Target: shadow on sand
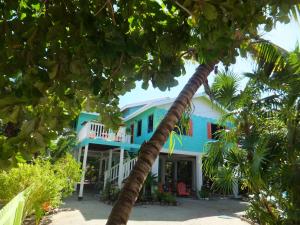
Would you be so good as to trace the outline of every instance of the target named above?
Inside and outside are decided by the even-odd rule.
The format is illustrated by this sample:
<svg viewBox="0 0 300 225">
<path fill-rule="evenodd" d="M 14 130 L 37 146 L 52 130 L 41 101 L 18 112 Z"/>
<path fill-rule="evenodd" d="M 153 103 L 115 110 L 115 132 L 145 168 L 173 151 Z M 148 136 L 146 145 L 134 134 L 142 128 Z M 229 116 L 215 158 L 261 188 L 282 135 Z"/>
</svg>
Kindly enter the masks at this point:
<svg viewBox="0 0 300 225">
<path fill-rule="evenodd" d="M 233 217 L 237 217 L 237 214 L 245 210 L 247 203 L 238 200 L 228 199 L 202 200 L 195 200 L 187 198 L 178 198 L 179 206 L 146 205 L 135 206 L 130 217 L 130 221 L 183 221 L 206 217 L 219 217 L 225 219 L 229 219 Z M 96 196 L 90 193 L 86 193 L 82 201 L 78 201 L 76 195 L 73 196 L 66 199 L 64 204 L 60 207 L 62 211 L 79 211 L 85 221 L 94 220 L 106 220 L 111 210 L 112 206 L 100 202 Z M 42 225 L 51 224 L 51 216 L 48 216 L 43 220 Z"/>
</svg>

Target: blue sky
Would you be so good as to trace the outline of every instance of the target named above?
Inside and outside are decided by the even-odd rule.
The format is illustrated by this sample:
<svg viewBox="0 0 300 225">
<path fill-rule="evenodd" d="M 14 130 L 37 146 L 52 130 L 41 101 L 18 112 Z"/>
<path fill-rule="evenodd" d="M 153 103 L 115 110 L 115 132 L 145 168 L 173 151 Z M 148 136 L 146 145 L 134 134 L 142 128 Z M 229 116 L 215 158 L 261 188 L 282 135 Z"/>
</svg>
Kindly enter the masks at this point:
<svg viewBox="0 0 300 225">
<path fill-rule="evenodd" d="M 157 98 L 166 97 L 176 97 L 179 93 L 195 70 L 198 64 L 194 64 L 189 62 L 185 64 L 186 74 L 178 78 L 177 79 L 179 83 L 177 86 L 172 88 L 168 91 L 163 92 L 156 88 L 152 88 L 151 84 L 147 90 L 141 89 L 141 82 L 136 82 L 136 88 L 131 91 L 120 97 L 120 107 L 124 106 L 124 105 L 136 102 L 144 101 Z M 280 46 L 288 50 L 293 50 L 296 44 L 297 40 L 300 40 L 300 25 L 293 20 L 290 24 L 280 24 L 278 23 L 275 29 L 268 33 L 264 33 L 263 38 L 267 39 Z M 254 65 L 251 60 L 238 57 L 236 64 L 232 65 L 230 69 L 237 74 L 241 74 L 253 71 Z M 213 75 L 209 75 L 209 84 L 213 81 L 214 77 Z M 241 86 L 245 84 L 246 80 L 241 80 Z M 198 94 L 199 92 L 203 92 L 203 87 L 198 90 Z"/>
</svg>

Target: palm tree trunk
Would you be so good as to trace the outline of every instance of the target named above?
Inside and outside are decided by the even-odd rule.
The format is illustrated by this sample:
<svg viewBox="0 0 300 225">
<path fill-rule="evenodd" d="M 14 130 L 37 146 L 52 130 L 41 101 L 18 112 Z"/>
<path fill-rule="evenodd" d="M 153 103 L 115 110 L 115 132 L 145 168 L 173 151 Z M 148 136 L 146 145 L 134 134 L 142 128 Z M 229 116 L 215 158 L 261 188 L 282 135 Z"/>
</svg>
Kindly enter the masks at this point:
<svg viewBox="0 0 300 225">
<path fill-rule="evenodd" d="M 182 114 L 194 95 L 198 89 L 205 81 L 217 62 L 213 62 L 205 64 L 199 65 L 195 72 L 176 99 L 162 121 L 149 141 L 144 143 L 141 147 L 139 156 L 137 162 L 126 181 L 117 201 L 113 208 L 106 224 L 109 225 L 125 225 L 128 221 L 131 210 L 138 196 L 144 182 L 151 168 L 161 149 L 167 140 L 171 131 L 173 130 L 175 125 L 179 121 Z"/>
</svg>

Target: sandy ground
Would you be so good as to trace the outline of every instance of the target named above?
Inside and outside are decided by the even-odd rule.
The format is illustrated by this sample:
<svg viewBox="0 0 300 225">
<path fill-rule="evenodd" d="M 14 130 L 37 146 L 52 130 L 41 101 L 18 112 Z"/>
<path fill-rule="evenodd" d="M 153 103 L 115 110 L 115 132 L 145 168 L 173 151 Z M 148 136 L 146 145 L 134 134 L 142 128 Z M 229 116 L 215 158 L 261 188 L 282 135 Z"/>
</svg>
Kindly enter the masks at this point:
<svg viewBox="0 0 300 225">
<path fill-rule="evenodd" d="M 239 219 L 238 215 L 242 215 L 247 203 L 236 200 L 225 199 L 213 200 L 198 200 L 178 198 L 179 206 L 169 206 L 151 205 L 135 206 L 130 218 L 129 225 L 169 225 L 173 224 L 196 225 L 249 225 L 249 224 Z M 67 199 L 62 207 L 64 211 L 58 213 L 47 217 L 44 221 L 45 224 L 60 225 L 104 225 L 112 207 L 99 201 L 94 196 L 86 196 L 83 200 L 79 201 L 74 197 Z"/>
</svg>

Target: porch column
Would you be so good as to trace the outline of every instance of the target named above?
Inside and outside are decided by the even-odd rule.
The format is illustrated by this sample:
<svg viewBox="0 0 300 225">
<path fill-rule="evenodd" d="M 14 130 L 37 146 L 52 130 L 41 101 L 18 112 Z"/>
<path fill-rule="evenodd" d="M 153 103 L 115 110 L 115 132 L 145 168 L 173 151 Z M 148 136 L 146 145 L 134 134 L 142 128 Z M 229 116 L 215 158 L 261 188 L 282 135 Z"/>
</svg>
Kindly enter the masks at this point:
<svg viewBox="0 0 300 225">
<path fill-rule="evenodd" d="M 78 151 L 77 163 L 78 162 L 80 162 L 82 150 L 82 147 L 80 147 Z"/>
<path fill-rule="evenodd" d="M 176 159 L 174 162 L 174 179 L 173 177 L 174 182 L 176 182 L 175 186 L 177 183 L 177 176 L 178 178 L 177 172 L 178 168 L 177 170 L 178 166 L 178 162 Z"/>
<path fill-rule="evenodd" d="M 121 188 L 124 175 L 124 167 L 123 163 L 124 155 L 124 148 L 121 148 L 120 151 L 119 167 L 118 180 L 118 187 Z"/>
<path fill-rule="evenodd" d="M 84 184 L 85 176 L 86 164 L 88 152 L 88 143 L 86 146 L 85 144 L 84 153 L 82 168 L 82 174 L 81 178 L 80 187 L 78 198 L 78 200 L 81 200 L 83 196 L 83 192 Z"/>
<path fill-rule="evenodd" d="M 158 175 L 159 171 L 159 155 L 158 155 L 152 166 L 151 171 L 153 175 L 158 176 L 159 174 Z"/>
<path fill-rule="evenodd" d="M 111 170 L 112 164 L 112 149 L 110 149 L 109 152 L 108 165 L 108 166 L 107 170 Z"/>
<path fill-rule="evenodd" d="M 166 158 L 162 157 L 161 162 L 162 166 L 161 171 L 161 183 L 164 184 L 165 184 L 165 159 Z"/>
<path fill-rule="evenodd" d="M 202 184 L 203 184 L 202 175 L 202 155 L 197 155 L 196 158 L 196 191 L 201 190 Z"/>
<path fill-rule="evenodd" d="M 108 162 L 105 162 L 106 168 L 106 170 L 108 173 L 105 172 L 104 175 L 104 179 L 103 190 L 105 189 L 107 180 L 109 182 L 110 182 L 110 178 L 111 176 L 110 172 L 112 165 L 112 149 L 110 149 L 109 152 Z"/>
<path fill-rule="evenodd" d="M 100 154 L 99 167 L 98 182 L 100 181 L 101 175 L 103 171 L 102 170 L 103 162 L 102 153 Z"/>
<path fill-rule="evenodd" d="M 232 186 L 234 198 L 238 198 L 239 196 L 239 190 L 238 183 L 238 179 L 236 179 L 236 182 L 233 182 L 233 188 Z"/>
<path fill-rule="evenodd" d="M 196 185 L 196 162 L 195 164 L 196 159 L 194 160 L 192 160 L 192 188 L 195 190 L 197 190 Z"/>
<path fill-rule="evenodd" d="M 75 160 L 77 160 L 77 156 L 78 152 L 77 149 L 73 149 L 72 153 L 72 157 L 73 156 Z"/>
<path fill-rule="evenodd" d="M 73 157 L 78 161 L 76 162 L 80 163 L 82 148 L 83 147 L 80 147 L 77 152 L 76 155 L 76 156 Z M 77 191 L 77 187 L 78 183 L 76 182 L 74 186 L 74 191 L 76 192 Z"/>
</svg>

